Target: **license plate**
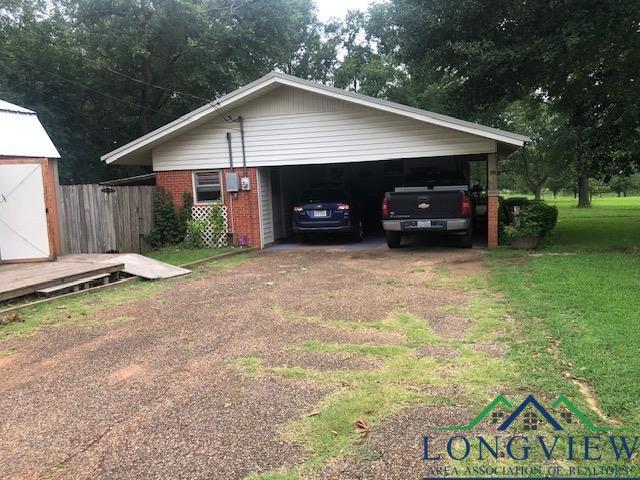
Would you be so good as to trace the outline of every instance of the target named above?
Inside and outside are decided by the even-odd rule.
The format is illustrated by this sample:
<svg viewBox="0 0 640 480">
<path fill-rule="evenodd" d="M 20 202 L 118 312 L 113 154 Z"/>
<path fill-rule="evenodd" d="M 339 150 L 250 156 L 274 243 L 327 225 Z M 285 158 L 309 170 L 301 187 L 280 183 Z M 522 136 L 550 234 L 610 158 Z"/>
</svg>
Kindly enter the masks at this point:
<svg viewBox="0 0 640 480">
<path fill-rule="evenodd" d="M 328 215 L 327 210 L 314 210 L 313 213 L 313 217 L 316 218 L 326 218 Z"/>
<path fill-rule="evenodd" d="M 419 228 L 430 228 L 431 226 L 431 221 L 429 220 L 417 220 L 416 227 Z"/>
</svg>

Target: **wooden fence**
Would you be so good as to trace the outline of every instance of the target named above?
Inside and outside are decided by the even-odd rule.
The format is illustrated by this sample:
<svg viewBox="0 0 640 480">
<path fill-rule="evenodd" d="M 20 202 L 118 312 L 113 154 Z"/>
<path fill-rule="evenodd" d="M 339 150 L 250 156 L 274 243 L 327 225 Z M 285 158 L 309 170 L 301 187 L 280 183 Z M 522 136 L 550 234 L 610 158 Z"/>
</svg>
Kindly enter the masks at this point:
<svg viewBox="0 0 640 480">
<path fill-rule="evenodd" d="M 110 187 L 94 184 L 85 185 L 66 185 L 60 187 L 59 210 L 63 254 L 79 253 L 134 252 L 142 252 L 145 248 L 143 236 L 149 233 L 153 227 L 153 203 L 155 186 L 122 186 Z"/>
</svg>

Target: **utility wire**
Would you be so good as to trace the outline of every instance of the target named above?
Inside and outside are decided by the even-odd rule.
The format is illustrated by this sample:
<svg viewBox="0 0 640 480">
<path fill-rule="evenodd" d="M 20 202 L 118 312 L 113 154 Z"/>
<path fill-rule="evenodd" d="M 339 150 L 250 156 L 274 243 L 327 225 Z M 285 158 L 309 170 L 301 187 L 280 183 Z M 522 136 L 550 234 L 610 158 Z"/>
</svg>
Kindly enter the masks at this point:
<svg viewBox="0 0 640 480">
<path fill-rule="evenodd" d="M 214 103 L 218 98 L 208 99 L 191 94 L 172 89 L 144 81 L 111 68 L 96 61 L 83 57 L 77 52 L 46 37 L 28 28 L 21 23 L 7 16 L 0 14 L 0 18 L 11 23 L 21 29 L 45 42 L 57 47 L 81 58 L 88 63 L 92 64 L 109 72 L 127 79 L 136 83 L 179 95 L 186 96 L 209 103 Z"/>
<path fill-rule="evenodd" d="M 5 15 L 0 14 L 0 19 L 7 21 L 45 42 L 62 49 L 74 55 L 78 56 L 83 60 L 136 83 L 144 85 L 179 95 L 188 96 L 205 102 L 213 107 L 214 111 L 218 110 L 220 96 L 216 95 L 214 99 L 208 99 L 147 82 L 136 78 L 113 69 L 93 60 L 80 56 L 77 52 L 46 37 L 45 36 L 33 31 L 22 24 Z M 57 77 L 62 80 L 109 99 L 138 108 L 146 108 L 151 111 L 175 118 L 180 118 L 176 115 L 149 107 L 145 107 L 140 104 L 130 102 L 99 91 L 78 82 L 66 78 L 59 74 L 47 70 L 25 61 L 12 56 L 14 60 L 46 73 Z M 256 0 L 251 0 L 237 7 L 232 2 L 230 6 L 230 13 L 240 8 L 256 2 Z M 231 119 L 218 112 L 217 116 L 221 116 L 228 123 Z M 8 7 L 0 2 L 0 6 Z M 237 128 L 229 127 L 234 130 Z M 0 53 L 9 53 L 0 51 Z"/>
<path fill-rule="evenodd" d="M 140 104 L 131 102 L 99 91 L 84 84 L 67 78 L 55 72 L 50 71 L 29 62 L 22 60 L 7 52 L 0 52 L 0 55 L 7 55 L 17 62 L 31 67 L 52 76 L 54 76 L 64 81 L 109 99 L 138 108 L 145 108 L 151 111 L 175 118 L 179 118 L 178 116 L 164 111 L 155 109 L 150 107 L 146 107 Z"/>
</svg>

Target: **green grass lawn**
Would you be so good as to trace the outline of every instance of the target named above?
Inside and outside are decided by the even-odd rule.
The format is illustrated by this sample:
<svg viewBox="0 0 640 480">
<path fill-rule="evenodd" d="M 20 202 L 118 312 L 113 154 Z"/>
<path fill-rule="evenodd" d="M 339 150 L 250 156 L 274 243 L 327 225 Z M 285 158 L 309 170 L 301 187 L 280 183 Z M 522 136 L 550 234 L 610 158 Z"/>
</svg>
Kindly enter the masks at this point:
<svg viewBox="0 0 640 480">
<path fill-rule="evenodd" d="M 160 261 L 174 265 L 183 265 L 201 260 L 228 252 L 232 250 L 232 247 L 210 248 L 189 248 L 182 246 L 169 246 L 161 249 L 148 252 L 145 255 Z"/>
<path fill-rule="evenodd" d="M 640 382 L 637 377 L 640 367 L 640 197 L 616 198 L 594 198 L 592 209 L 577 209 L 573 198 L 561 198 L 554 202 L 560 208 L 558 225 L 547 243 L 537 253 L 550 255 L 537 256 L 510 250 L 499 250 L 489 255 L 488 262 L 492 271 L 493 286 L 505 295 L 529 340 L 515 348 L 531 358 L 529 378 L 531 387 L 555 391 L 563 388 L 557 374 L 563 378 L 567 372 L 590 387 L 604 413 L 628 427 L 640 428 Z M 565 252 L 573 255 L 556 255 Z"/>
<path fill-rule="evenodd" d="M 549 199 L 548 203 L 557 205 L 559 210 L 559 217 L 557 226 L 550 236 L 547 247 L 561 251 L 566 251 L 571 249 L 594 250 L 637 249 L 640 245 L 640 197 L 612 197 L 594 198 L 592 208 L 577 208 L 575 198 L 560 197 L 555 200 Z"/>
</svg>

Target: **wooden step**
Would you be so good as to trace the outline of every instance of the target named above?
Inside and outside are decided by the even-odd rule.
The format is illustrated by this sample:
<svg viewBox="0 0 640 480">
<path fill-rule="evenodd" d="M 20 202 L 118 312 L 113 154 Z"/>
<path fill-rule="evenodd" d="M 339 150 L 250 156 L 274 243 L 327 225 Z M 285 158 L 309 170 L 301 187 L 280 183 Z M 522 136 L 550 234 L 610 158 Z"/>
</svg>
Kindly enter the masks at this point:
<svg viewBox="0 0 640 480">
<path fill-rule="evenodd" d="M 107 264 L 74 259 L 67 257 L 59 257 L 58 261 L 28 263 L 0 264 L 0 302 L 35 293 L 39 290 L 68 283 L 95 275 L 122 271 L 124 266 L 123 262 Z"/>
<path fill-rule="evenodd" d="M 37 290 L 37 294 L 38 293 L 46 295 L 50 295 L 67 289 L 73 289 L 73 291 L 77 291 L 81 289 L 86 289 L 90 283 L 95 282 L 102 279 L 102 285 L 109 283 L 109 279 L 110 275 L 108 272 L 100 274 L 82 278 L 78 280 Z"/>
</svg>

